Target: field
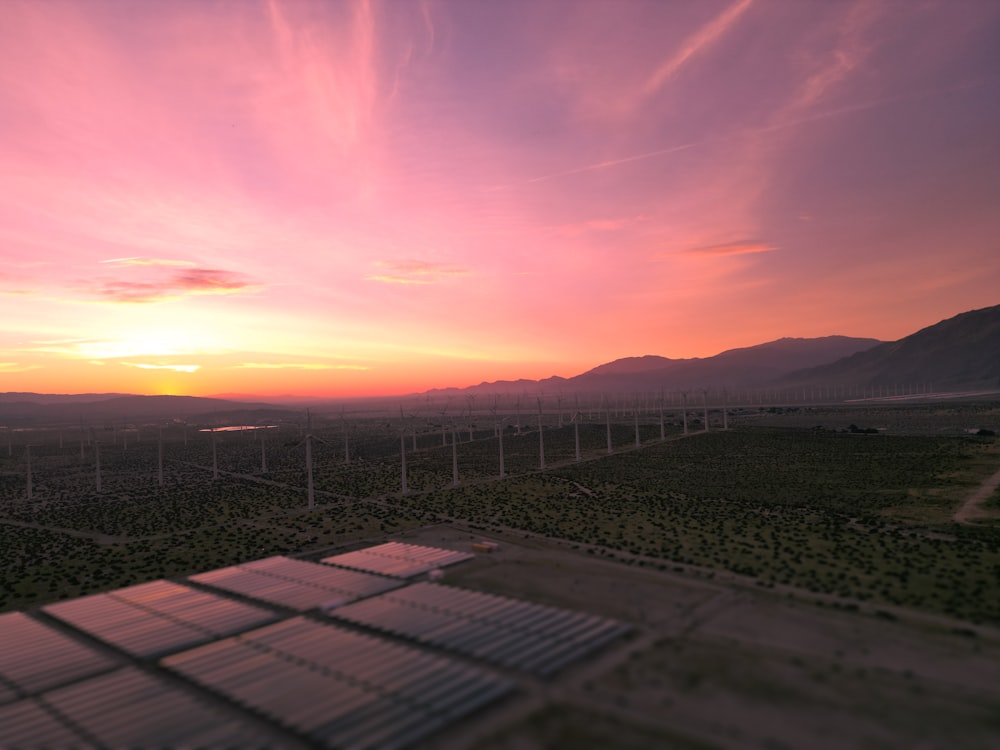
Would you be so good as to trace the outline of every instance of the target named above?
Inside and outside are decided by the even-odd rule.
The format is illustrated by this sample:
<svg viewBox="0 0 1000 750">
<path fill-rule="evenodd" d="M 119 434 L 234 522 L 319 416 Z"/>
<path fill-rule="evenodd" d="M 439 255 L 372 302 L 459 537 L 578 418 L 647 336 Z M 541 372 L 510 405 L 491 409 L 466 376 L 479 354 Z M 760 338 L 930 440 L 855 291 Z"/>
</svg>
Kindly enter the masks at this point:
<svg viewBox="0 0 1000 750">
<path fill-rule="evenodd" d="M 518 695 L 488 713 L 448 731 L 427 747 L 498 750 L 545 748 L 897 747 L 908 746 L 989 748 L 1000 730 L 996 715 L 1000 658 L 1000 492 L 1000 440 L 969 428 L 997 423 L 996 405 L 951 405 L 938 408 L 745 409 L 729 415 L 730 430 L 719 430 L 719 414 L 712 414 L 709 432 L 691 414 L 686 434 L 677 413 L 628 415 L 573 424 L 547 414 L 543 431 L 508 419 L 501 440 L 491 419 L 463 427 L 394 419 L 321 422 L 307 434 L 300 424 L 259 432 L 202 433 L 173 427 L 163 433 L 163 485 L 159 483 L 159 430 L 107 432 L 100 437 L 100 489 L 93 438 L 72 442 L 53 430 L 35 432 L 0 453 L 0 609 L 28 609 L 50 601 L 164 577 L 178 577 L 275 553 L 312 558 L 389 538 L 466 550 L 476 538 L 494 539 L 501 549 L 446 571 L 447 583 L 613 617 L 633 624 L 634 632 L 617 645 L 551 680 L 520 679 Z M 313 454 L 314 508 L 308 507 L 307 447 Z M 400 442 L 407 452 L 404 494 Z M 980 496 L 967 518 L 959 511 Z M 30 439 L 31 498 L 27 493 Z"/>
<path fill-rule="evenodd" d="M 772 409 L 734 415 L 729 431 L 694 432 L 684 435 L 675 413 L 661 426 L 655 418 L 559 425 L 550 414 L 542 437 L 546 470 L 541 470 L 538 427 L 504 425 L 504 481 L 500 481 L 499 439 L 490 424 L 416 427 L 400 420 L 318 424 L 313 433 L 315 511 L 307 509 L 303 431 L 292 427 L 255 432 L 167 434 L 164 444 L 164 484 L 158 486 L 156 435 L 118 435 L 101 446 L 101 492 L 97 492 L 94 445 L 59 444 L 51 433 L 32 448 L 33 497 L 25 498 L 25 455 L 0 456 L 0 548 L 2 609 L 18 608 L 147 579 L 173 576 L 274 553 L 294 554 L 389 534 L 437 520 L 458 521 L 483 530 L 514 531 L 571 542 L 591 554 L 654 567 L 689 566 L 749 578 L 762 587 L 790 587 L 856 602 L 916 608 L 978 623 L 1000 623 L 1000 529 L 994 516 L 958 524 L 951 518 L 964 499 L 1000 466 L 1000 443 L 942 427 L 990 417 L 990 406 L 939 409 L 845 410 L 807 415 L 833 425 L 802 426 L 802 410 L 780 415 Z M 876 434 L 843 431 L 842 422 L 895 425 Z M 400 439 L 407 449 L 407 494 L 401 494 Z M 915 427 L 908 435 L 902 427 L 908 415 Z M 575 462 L 577 436 L 583 461 Z M 772 424 L 786 416 L 792 427 Z"/>
</svg>

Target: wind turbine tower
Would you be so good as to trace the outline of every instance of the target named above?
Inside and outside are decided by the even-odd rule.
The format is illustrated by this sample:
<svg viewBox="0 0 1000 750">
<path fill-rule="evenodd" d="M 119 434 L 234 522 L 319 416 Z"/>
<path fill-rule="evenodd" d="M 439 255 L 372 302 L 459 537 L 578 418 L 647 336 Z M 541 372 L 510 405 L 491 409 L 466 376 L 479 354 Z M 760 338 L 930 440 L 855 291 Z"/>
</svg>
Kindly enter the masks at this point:
<svg viewBox="0 0 1000 750">
<path fill-rule="evenodd" d="M 102 478 L 101 473 L 100 450 L 100 443 L 96 436 L 94 436 L 93 441 L 95 452 L 96 476 L 96 490 L 98 493 L 102 492 Z"/>
<path fill-rule="evenodd" d="M 683 391 L 681 392 L 683 403 L 682 407 L 683 423 L 683 434 L 686 435 L 688 434 L 687 405 L 688 401 L 688 391 Z"/>
<path fill-rule="evenodd" d="M 606 417 L 606 430 L 607 450 L 607 454 L 611 455 L 613 451 L 612 446 L 612 439 L 610 417 L 610 404 L 608 404 L 605 409 Z"/>
<path fill-rule="evenodd" d="M 30 444 L 26 446 L 25 456 L 26 458 L 26 489 L 27 499 L 31 501 L 33 494 L 33 482 L 31 461 Z"/>
<path fill-rule="evenodd" d="M 635 404 L 633 412 L 634 420 L 635 442 L 635 448 L 640 448 L 641 444 L 639 426 L 639 405 L 638 394 L 635 395 Z"/>
<path fill-rule="evenodd" d="M 659 418 L 660 440 L 661 442 L 665 441 L 664 405 L 664 401 L 663 390 L 661 389 L 659 404 Z"/>
<path fill-rule="evenodd" d="M 499 454 L 499 478 L 502 479 L 506 477 L 505 469 L 503 443 L 503 419 L 498 423 L 497 436 L 498 434 Z"/>
<path fill-rule="evenodd" d="M 158 482 L 158 486 L 162 487 L 164 482 L 163 469 L 163 446 L 162 425 L 158 431 L 158 451 L 157 456 Z"/>
<path fill-rule="evenodd" d="M 703 389 L 703 397 L 704 419 L 704 429 L 707 433 L 709 430 L 709 420 L 707 404 L 707 389 Z"/>
<path fill-rule="evenodd" d="M 217 441 L 216 432 L 214 428 L 211 429 L 212 441 L 213 471 L 213 480 L 218 480 L 219 476 L 218 472 L 217 451 Z"/>
<path fill-rule="evenodd" d="M 401 454 L 401 494 L 405 496 L 408 492 L 407 479 L 407 473 L 405 451 L 405 432 L 401 432 L 400 436 Z"/>
<path fill-rule="evenodd" d="M 457 447 L 457 432 L 453 423 L 452 440 L 452 449 L 453 486 L 458 486 L 460 482 L 459 481 Z"/>
<path fill-rule="evenodd" d="M 542 416 L 541 399 L 537 398 L 538 410 L 539 443 L 540 467 L 541 470 L 545 470 L 544 435 L 543 431 Z"/>
<path fill-rule="evenodd" d="M 581 415 L 579 411 L 577 411 L 572 420 L 574 427 L 575 449 L 575 460 L 578 464 L 581 460 L 580 438 L 579 433 L 579 423 Z"/>
</svg>

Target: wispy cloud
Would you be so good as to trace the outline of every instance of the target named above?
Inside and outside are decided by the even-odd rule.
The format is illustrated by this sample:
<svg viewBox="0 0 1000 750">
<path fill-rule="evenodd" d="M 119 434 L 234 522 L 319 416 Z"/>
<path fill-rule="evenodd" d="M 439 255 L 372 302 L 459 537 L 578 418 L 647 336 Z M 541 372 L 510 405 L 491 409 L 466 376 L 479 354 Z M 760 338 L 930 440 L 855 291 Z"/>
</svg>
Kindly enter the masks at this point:
<svg viewBox="0 0 1000 750">
<path fill-rule="evenodd" d="M 682 69 L 688 61 L 713 44 L 731 28 L 753 2 L 753 0 L 738 0 L 718 16 L 689 36 L 679 48 L 657 68 L 644 84 L 642 91 L 643 96 L 651 95 L 660 89 Z"/>
<path fill-rule="evenodd" d="M 197 265 L 194 262 L 174 259 L 148 258 L 137 256 L 111 259 L 100 261 L 103 264 L 109 264 L 115 266 L 177 266 L 188 267 Z"/>
<path fill-rule="evenodd" d="M 179 364 L 155 364 L 143 363 L 121 362 L 122 365 L 146 370 L 168 370 L 186 373 L 193 373 L 201 369 L 201 365 Z"/>
<path fill-rule="evenodd" d="M 365 280 L 396 284 L 430 284 L 439 282 L 452 277 L 465 275 L 469 274 L 469 269 L 457 265 L 417 260 L 384 260 L 375 262 L 378 267 L 384 269 L 384 272 L 365 277 Z"/>
<path fill-rule="evenodd" d="M 41 368 L 40 365 L 27 365 L 16 362 L 0 362 L 0 374 L 7 373 L 23 372 Z"/>
<path fill-rule="evenodd" d="M 689 254 L 712 256 L 718 256 L 739 255 L 769 252 L 777 250 L 777 246 L 771 245 L 757 241 L 747 240 L 721 244 L 693 247 L 683 251 Z"/>
<path fill-rule="evenodd" d="M 176 272 L 164 279 L 150 281 L 112 280 L 105 281 L 93 291 L 100 297 L 114 302 L 133 303 L 160 302 L 194 294 L 226 294 L 254 289 L 258 286 L 252 283 L 242 274 L 226 270 L 203 268 L 192 268 Z"/>
<path fill-rule="evenodd" d="M 647 152 L 604 161 L 562 171 L 529 179 L 524 184 L 538 183 L 561 177 L 592 171 L 605 169 L 628 163 L 666 155 L 692 148 L 697 143 L 688 143 Z"/>
<path fill-rule="evenodd" d="M 360 365 L 342 364 L 304 363 L 258 363 L 248 362 L 236 365 L 233 367 L 243 369 L 291 369 L 314 370 L 368 370 L 369 367 Z"/>
</svg>

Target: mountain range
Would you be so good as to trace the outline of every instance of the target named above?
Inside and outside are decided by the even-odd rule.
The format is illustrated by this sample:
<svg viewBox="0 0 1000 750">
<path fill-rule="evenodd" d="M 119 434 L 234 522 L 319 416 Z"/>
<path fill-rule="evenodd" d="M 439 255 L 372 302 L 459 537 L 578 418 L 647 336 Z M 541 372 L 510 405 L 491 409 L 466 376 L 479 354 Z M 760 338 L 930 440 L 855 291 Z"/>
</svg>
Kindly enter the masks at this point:
<svg viewBox="0 0 1000 750">
<path fill-rule="evenodd" d="M 572 377 L 486 382 L 465 388 L 435 389 L 419 395 L 431 398 L 459 395 L 522 393 L 628 393 L 710 388 L 790 388 L 815 385 L 833 387 L 921 385 L 937 391 L 980 390 L 1000 391 L 1000 305 L 959 314 L 894 342 L 839 336 L 815 338 L 784 338 L 754 346 L 728 350 L 712 357 L 676 359 L 653 355 L 629 357 L 609 362 Z M 104 420 L 183 419 L 207 421 L 250 419 L 275 419 L 299 413 L 301 405 L 266 403 L 264 399 L 242 400 L 180 396 L 140 396 L 124 394 L 75 394 L 0 393 L 0 425 Z M 344 401 L 318 400 L 308 402 L 317 407 Z M 367 399 L 372 403 L 395 399 Z"/>
</svg>

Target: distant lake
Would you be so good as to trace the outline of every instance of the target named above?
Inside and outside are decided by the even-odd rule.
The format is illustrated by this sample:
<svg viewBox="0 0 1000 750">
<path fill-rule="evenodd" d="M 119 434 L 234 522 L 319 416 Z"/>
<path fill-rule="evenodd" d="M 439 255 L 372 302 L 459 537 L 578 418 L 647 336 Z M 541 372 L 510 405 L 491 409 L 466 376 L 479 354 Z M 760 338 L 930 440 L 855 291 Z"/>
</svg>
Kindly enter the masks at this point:
<svg viewBox="0 0 1000 750">
<path fill-rule="evenodd" d="M 201 432 L 238 431 L 256 430 L 265 429 L 276 429 L 278 425 L 233 425 L 235 426 L 230 426 L 211 428 L 205 428 L 198 430 Z"/>
</svg>

